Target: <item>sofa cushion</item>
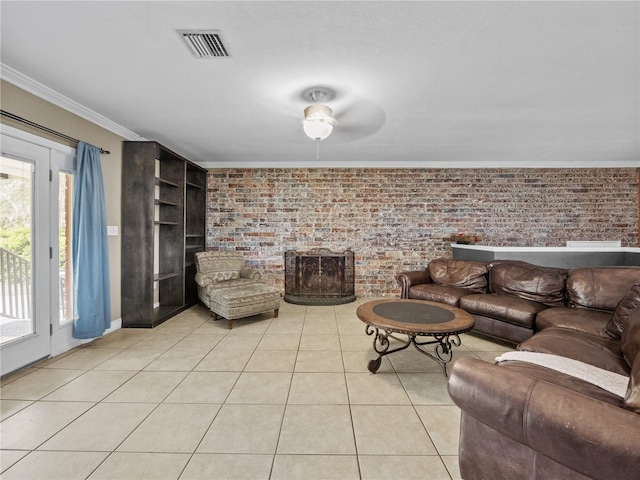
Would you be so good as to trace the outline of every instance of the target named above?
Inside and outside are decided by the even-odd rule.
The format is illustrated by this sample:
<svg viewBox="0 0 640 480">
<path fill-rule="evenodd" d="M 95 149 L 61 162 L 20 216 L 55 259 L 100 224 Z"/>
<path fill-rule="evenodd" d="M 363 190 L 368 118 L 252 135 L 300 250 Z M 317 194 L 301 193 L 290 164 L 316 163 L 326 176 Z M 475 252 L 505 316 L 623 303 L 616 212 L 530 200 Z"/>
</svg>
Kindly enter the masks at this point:
<svg viewBox="0 0 640 480">
<path fill-rule="evenodd" d="M 640 306 L 640 284 L 636 284 L 632 286 L 631 290 L 617 305 L 606 327 L 606 332 L 614 338 L 620 339 L 629 319 L 630 314 Z"/>
<path fill-rule="evenodd" d="M 510 344 L 516 345 L 532 337 L 536 331 L 533 327 L 528 327 L 524 325 L 503 321 L 487 316 L 476 314 L 471 314 L 475 323 L 473 331 L 481 333 L 488 336 Z"/>
<path fill-rule="evenodd" d="M 577 360 L 606 370 L 628 376 L 631 369 L 623 357 L 620 342 L 609 338 L 595 336 L 583 332 L 557 327 L 550 327 L 538 333 L 518 346 L 517 350 L 554 354 Z"/>
<path fill-rule="evenodd" d="M 470 313 L 490 317 L 510 323 L 526 326 L 533 329 L 535 325 L 535 319 L 537 314 L 548 307 L 542 304 L 513 296 L 490 294 L 471 294 L 460 298 L 459 307 Z"/>
<path fill-rule="evenodd" d="M 233 270 L 234 271 L 229 270 L 225 271 L 217 270 L 219 271 L 211 271 L 206 275 L 215 282 L 222 282 L 239 279 L 240 277 L 239 271 Z"/>
<path fill-rule="evenodd" d="M 414 299 L 418 299 L 442 303 L 453 306 L 458 307 L 460 298 L 471 293 L 468 289 L 431 283 L 429 284 L 421 284 L 413 286 L 409 288 L 409 298 Z"/>
<path fill-rule="evenodd" d="M 628 318 L 628 324 L 622 333 L 621 346 L 622 353 L 629 366 L 632 366 L 639 355 L 640 351 L 640 309 L 635 309 Z"/>
<path fill-rule="evenodd" d="M 633 364 L 628 387 L 623 403 L 623 407 L 640 414 L 640 355 L 637 355 Z"/>
<path fill-rule="evenodd" d="M 241 253 L 234 251 L 209 251 L 205 252 L 198 252 L 195 256 L 195 261 L 199 272 L 208 273 L 212 271 L 235 271 L 239 272 L 245 263 Z"/>
<path fill-rule="evenodd" d="M 612 312 L 627 293 L 633 284 L 640 283 L 640 267 L 591 267 L 570 270 L 567 282 L 567 292 L 570 304 L 577 307 L 604 310 Z"/>
<path fill-rule="evenodd" d="M 625 408 L 640 414 L 640 308 L 635 308 L 630 314 L 628 318 L 628 322 L 622 334 L 622 349 L 624 357 L 632 366 L 629 384 L 623 404 Z"/>
<path fill-rule="evenodd" d="M 611 317 L 610 313 L 606 311 L 582 309 L 566 307 L 552 307 L 540 312 L 536 317 L 536 329 L 541 330 L 552 327 L 559 327 L 577 330 L 594 335 L 609 338 L 605 330 L 607 323 Z"/>
<path fill-rule="evenodd" d="M 455 287 L 465 288 L 471 291 L 481 293 L 486 292 L 487 282 L 486 276 L 488 271 L 486 264 L 482 262 L 463 260 L 455 260 L 442 258 L 431 261 L 428 266 L 429 273 L 433 281 L 438 284 Z"/>
<path fill-rule="evenodd" d="M 489 265 L 490 292 L 499 295 L 510 295 L 551 306 L 561 306 L 565 304 L 566 271 L 562 269 L 538 266 L 518 261 L 496 261 Z"/>
</svg>

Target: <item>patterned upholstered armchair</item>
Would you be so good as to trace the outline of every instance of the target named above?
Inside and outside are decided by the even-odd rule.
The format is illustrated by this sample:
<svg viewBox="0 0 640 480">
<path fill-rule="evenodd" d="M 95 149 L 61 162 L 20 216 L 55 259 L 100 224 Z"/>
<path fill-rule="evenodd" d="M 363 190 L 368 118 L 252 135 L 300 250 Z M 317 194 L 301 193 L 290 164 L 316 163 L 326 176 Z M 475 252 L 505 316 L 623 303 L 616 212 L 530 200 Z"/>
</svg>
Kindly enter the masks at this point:
<svg viewBox="0 0 640 480">
<path fill-rule="evenodd" d="M 277 288 L 266 285 L 260 281 L 262 275 L 258 271 L 247 267 L 241 252 L 231 251 L 209 251 L 195 253 L 196 274 L 195 278 L 197 285 L 199 299 L 209 308 L 212 316 L 216 319 L 221 316 L 227 319 L 229 328 L 232 328 L 232 323 L 234 319 L 246 317 L 272 310 L 277 318 L 280 304 L 280 293 Z"/>
</svg>

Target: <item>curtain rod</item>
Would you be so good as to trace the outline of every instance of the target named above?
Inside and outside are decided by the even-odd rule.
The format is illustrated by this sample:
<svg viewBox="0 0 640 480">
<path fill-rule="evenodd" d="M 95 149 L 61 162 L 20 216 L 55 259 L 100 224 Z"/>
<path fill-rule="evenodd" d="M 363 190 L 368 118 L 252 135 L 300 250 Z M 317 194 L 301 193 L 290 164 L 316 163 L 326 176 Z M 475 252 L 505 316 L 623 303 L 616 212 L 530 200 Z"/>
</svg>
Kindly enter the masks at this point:
<svg viewBox="0 0 640 480">
<path fill-rule="evenodd" d="M 67 140 L 78 144 L 79 140 L 36 123 L 13 114 L 0 109 L 0 114 L 9 118 L 16 121 L 38 129 Z M 100 153 L 103 154 L 109 155 L 110 151 L 99 148 Z"/>
</svg>

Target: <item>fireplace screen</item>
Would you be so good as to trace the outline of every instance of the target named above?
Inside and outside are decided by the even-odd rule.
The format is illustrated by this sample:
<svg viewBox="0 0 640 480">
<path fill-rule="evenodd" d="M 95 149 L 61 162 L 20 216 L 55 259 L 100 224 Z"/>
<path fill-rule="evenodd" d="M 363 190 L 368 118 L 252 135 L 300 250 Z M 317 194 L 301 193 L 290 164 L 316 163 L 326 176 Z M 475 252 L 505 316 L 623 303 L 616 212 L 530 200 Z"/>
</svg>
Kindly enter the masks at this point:
<svg viewBox="0 0 640 480">
<path fill-rule="evenodd" d="M 285 302 L 308 305 L 327 305 L 348 303 L 356 300 L 354 289 L 354 254 L 350 249 L 340 253 L 331 251 L 327 249 L 319 249 L 306 252 L 286 251 L 285 256 Z"/>
</svg>

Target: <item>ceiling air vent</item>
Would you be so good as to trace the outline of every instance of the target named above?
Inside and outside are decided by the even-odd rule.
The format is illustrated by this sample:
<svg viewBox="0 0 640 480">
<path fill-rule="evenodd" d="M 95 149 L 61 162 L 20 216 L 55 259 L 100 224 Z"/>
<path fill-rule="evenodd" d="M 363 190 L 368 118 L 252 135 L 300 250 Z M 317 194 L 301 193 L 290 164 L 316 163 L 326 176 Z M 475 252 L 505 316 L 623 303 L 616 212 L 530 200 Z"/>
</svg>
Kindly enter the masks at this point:
<svg viewBox="0 0 640 480">
<path fill-rule="evenodd" d="M 198 58 L 230 57 L 229 52 L 223 38 L 221 30 L 210 30 L 206 31 L 200 30 L 179 30 L 178 32 L 182 37 L 194 56 Z"/>
</svg>

